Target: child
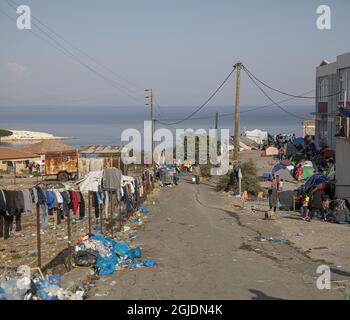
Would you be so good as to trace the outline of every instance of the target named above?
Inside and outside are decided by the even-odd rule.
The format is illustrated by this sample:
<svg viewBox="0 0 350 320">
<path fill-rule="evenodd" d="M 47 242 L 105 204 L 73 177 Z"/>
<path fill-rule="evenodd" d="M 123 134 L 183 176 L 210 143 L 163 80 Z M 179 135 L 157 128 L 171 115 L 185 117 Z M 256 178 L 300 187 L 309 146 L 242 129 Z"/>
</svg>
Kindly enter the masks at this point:
<svg viewBox="0 0 350 320">
<path fill-rule="evenodd" d="M 282 191 L 283 189 L 283 181 L 285 180 L 281 179 L 279 185 L 279 191 Z"/>
</svg>

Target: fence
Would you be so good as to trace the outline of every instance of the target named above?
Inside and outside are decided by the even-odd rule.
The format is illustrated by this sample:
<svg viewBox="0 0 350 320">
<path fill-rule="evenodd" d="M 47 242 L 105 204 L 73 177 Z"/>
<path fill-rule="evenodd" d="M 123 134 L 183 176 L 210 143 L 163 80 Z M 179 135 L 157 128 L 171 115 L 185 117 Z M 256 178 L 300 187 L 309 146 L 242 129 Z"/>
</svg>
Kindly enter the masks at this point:
<svg viewBox="0 0 350 320">
<path fill-rule="evenodd" d="M 78 226 L 83 227 L 84 231 L 78 230 L 77 234 L 74 235 L 72 229 L 72 212 L 70 208 L 66 213 L 66 224 L 65 228 L 67 244 L 66 245 L 66 249 L 57 254 L 55 258 L 67 249 L 67 255 L 64 260 L 65 260 L 66 271 L 70 271 L 72 267 L 72 254 L 73 242 L 77 240 L 76 238 L 87 234 L 90 235 L 93 233 L 93 226 L 95 225 L 96 230 L 98 227 L 100 233 L 104 235 L 108 234 L 113 237 L 115 231 L 120 231 L 124 222 L 137 210 L 138 205 L 146 200 L 148 195 L 154 189 L 154 184 L 148 171 L 145 179 L 142 180 L 143 188 L 143 196 L 138 198 L 133 204 L 134 204 L 130 211 L 125 205 L 124 209 L 122 201 L 117 201 L 116 191 L 108 191 L 110 201 L 108 208 L 104 207 L 104 213 L 108 212 L 108 215 L 103 216 L 103 205 L 100 203 L 99 218 L 92 214 L 94 192 L 88 192 L 84 199 L 87 206 L 87 226 L 84 226 L 84 221 L 86 223 L 86 219 L 76 222 Z M 43 267 L 43 247 L 42 230 L 41 213 L 39 204 L 36 204 L 35 208 L 36 220 L 35 218 L 36 240 L 36 262 L 37 266 L 44 271 L 49 268 L 50 262 L 53 260 L 51 256 Z M 127 168 L 123 168 L 125 173 L 127 173 Z M 57 239 L 57 232 L 56 234 L 56 241 Z"/>
</svg>

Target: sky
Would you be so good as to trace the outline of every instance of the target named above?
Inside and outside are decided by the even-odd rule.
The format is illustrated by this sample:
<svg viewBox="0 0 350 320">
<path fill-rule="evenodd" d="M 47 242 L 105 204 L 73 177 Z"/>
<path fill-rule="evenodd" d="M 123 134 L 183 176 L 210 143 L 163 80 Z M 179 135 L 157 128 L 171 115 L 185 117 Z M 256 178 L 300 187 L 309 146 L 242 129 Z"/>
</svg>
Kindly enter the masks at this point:
<svg viewBox="0 0 350 320">
<path fill-rule="evenodd" d="M 36 0 L 0 0 L 0 106 L 118 106 L 122 107 L 142 105 L 145 101 L 144 88 L 154 88 L 156 103 L 163 107 L 200 105 L 218 86 L 230 71 L 236 62 L 240 61 L 259 78 L 276 88 L 295 94 L 303 93 L 315 88 L 315 68 L 324 59 L 335 60 L 336 56 L 350 51 L 349 34 L 350 0 L 197 0 L 102 0 L 58 0 L 54 1 Z M 241 105 L 246 106 L 264 105 L 269 102 L 254 86 L 243 72 L 241 86 Z M 16 20 L 18 15 L 8 1 L 29 5 L 32 13 L 32 31 L 16 29 Z M 233 76 L 210 104 L 226 106 L 233 105 L 235 96 L 235 78 Z M 315 11 L 319 5 L 329 5 L 331 9 L 331 30 L 320 30 L 315 26 L 318 15 Z M 38 29 L 47 30 L 38 20 L 63 37 L 64 41 L 48 31 L 49 38 Z M 312 100 L 299 99 L 289 103 L 300 105 L 313 104 Z M 69 53 L 63 54 L 57 47 L 57 41 Z M 287 97 L 270 93 L 278 101 Z M 65 40 L 73 44 L 73 49 Z M 95 59 L 91 61 L 85 54 Z M 5 17 L 4 12 L 12 18 Z"/>
</svg>

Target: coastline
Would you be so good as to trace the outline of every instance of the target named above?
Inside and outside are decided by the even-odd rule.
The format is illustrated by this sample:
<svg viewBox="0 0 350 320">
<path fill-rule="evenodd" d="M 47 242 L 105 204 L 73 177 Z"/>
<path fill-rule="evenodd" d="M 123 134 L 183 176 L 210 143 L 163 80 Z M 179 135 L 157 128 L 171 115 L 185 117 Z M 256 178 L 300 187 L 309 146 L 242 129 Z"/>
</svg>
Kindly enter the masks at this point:
<svg viewBox="0 0 350 320">
<path fill-rule="evenodd" d="M 34 142 L 44 140 L 66 140 L 75 139 L 72 137 L 61 137 L 55 136 L 52 134 L 43 132 L 39 132 L 23 130 L 15 130 L 7 129 L 12 132 L 13 132 L 13 135 L 8 137 L 2 137 L 1 141 L 4 142 Z"/>
</svg>

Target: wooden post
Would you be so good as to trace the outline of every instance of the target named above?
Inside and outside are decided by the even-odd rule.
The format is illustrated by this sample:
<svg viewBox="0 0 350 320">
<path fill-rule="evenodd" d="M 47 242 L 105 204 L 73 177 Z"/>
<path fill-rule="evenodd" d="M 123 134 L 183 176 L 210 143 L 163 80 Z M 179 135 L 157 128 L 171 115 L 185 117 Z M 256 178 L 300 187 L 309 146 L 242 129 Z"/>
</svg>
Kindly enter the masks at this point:
<svg viewBox="0 0 350 320">
<path fill-rule="evenodd" d="M 102 212 L 102 206 L 101 204 L 99 205 L 100 211 L 99 209 L 100 213 L 100 218 L 99 216 L 100 220 L 100 232 L 103 236 L 103 223 L 102 219 L 103 221 Z"/>
<path fill-rule="evenodd" d="M 67 246 L 68 252 L 68 262 L 67 260 L 68 266 L 68 271 L 72 270 L 71 269 L 71 254 L 72 256 L 71 247 L 71 222 L 70 218 L 71 218 L 70 214 L 70 210 L 68 210 L 67 220 L 68 238 L 68 248 Z"/>
<path fill-rule="evenodd" d="M 40 207 L 38 202 L 36 205 L 36 214 L 37 232 L 37 260 L 38 268 L 42 269 L 41 268 L 41 230 L 40 213 Z"/>
<path fill-rule="evenodd" d="M 237 73 L 236 78 L 236 94 L 235 109 L 235 113 L 234 134 L 234 147 L 233 160 L 238 160 L 239 146 L 239 119 L 240 99 L 240 76 L 241 64 L 239 61 L 236 65 L 236 69 Z"/>
<path fill-rule="evenodd" d="M 112 236 L 113 234 L 113 191 L 110 191 L 109 195 L 110 199 L 109 198 L 110 204 L 110 229 Z"/>
<path fill-rule="evenodd" d="M 91 217 L 91 193 L 89 190 L 88 195 L 88 215 L 89 231 L 89 235 L 93 234 L 92 233 L 92 229 L 91 231 L 92 226 Z"/>
</svg>

